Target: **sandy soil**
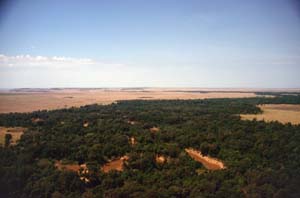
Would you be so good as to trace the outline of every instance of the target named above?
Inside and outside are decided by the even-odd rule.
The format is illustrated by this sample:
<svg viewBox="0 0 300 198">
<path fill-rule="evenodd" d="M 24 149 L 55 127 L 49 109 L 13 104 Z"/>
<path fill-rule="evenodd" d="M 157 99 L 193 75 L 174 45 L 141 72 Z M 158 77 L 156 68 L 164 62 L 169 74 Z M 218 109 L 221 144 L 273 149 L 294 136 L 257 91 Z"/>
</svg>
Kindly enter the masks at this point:
<svg viewBox="0 0 300 198">
<path fill-rule="evenodd" d="M 54 165 L 58 170 L 63 170 L 72 171 L 78 173 L 78 176 L 79 174 L 81 180 L 87 183 L 90 181 L 87 177 L 84 176 L 84 174 L 88 174 L 88 172 L 89 172 L 87 167 L 86 164 L 80 164 L 82 165 L 74 164 L 62 164 L 62 162 L 60 161 L 56 161 Z"/>
<path fill-rule="evenodd" d="M 203 156 L 200 151 L 195 150 L 191 148 L 186 148 L 185 150 L 189 155 L 191 157 L 196 161 L 197 161 L 203 164 L 204 167 L 210 170 L 217 170 L 224 169 L 226 168 L 224 164 L 220 160 L 213 158 L 212 158 L 208 156 Z"/>
<path fill-rule="evenodd" d="M 5 136 L 6 134 L 10 134 L 12 135 L 12 139 L 11 140 L 10 145 L 15 145 L 17 142 L 19 140 L 26 129 L 27 128 L 19 127 L 0 127 L 0 144 L 1 146 L 4 145 L 5 141 Z"/>
<path fill-rule="evenodd" d="M 156 163 L 161 164 L 165 163 L 166 161 L 166 157 L 162 155 L 156 155 L 155 158 Z"/>
<path fill-rule="evenodd" d="M 88 170 L 86 164 L 80 164 L 82 165 L 74 164 L 64 164 L 60 161 L 56 161 L 55 164 L 54 164 L 57 169 L 62 170 L 67 170 L 76 172 L 81 173 L 88 173 Z"/>
<path fill-rule="evenodd" d="M 116 159 L 113 160 L 107 163 L 101 167 L 101 168 L 104 173 L 108 173 L 110 171 L 114 170 L 119 171 L 123 171 L 123 167 L 124 161 L 127 161 L 129 159 L 128 156 L 123 156 L 123 157 Z"/>
<path fill-rule="evenodd" d="M 157 127 L 152 127 L 151 129 L 150 127 L 150 132 L 155 133 L 160 131 L 161 130 Z"/>
<path fill-rule="evenodd" d="M 88 170 L 86 164 L 79 165 L 77 164 L 64 164 L 60 161 L 56 161 L 54 165 L 58 170 L 66 170 L 70 171 L 77 172 L 79 175 L 88 173 Z M 123 171 L 123 168 L 124 162 L 128 160 L 129 159 L 128 156 L 124 156 L 117 159 L 112 160 L 101 167 L 101 170 L 105 173 L 107 173 L 112 170 L 121 171 Z M 85 176 L 81 178 L 84 180 L 86 180 Z"/>
<path fill-rule="evenodd" d="M 132 146 L 136 145 L 137 142 L 136 141 L 134 137 L 130 137 L 130 143 Z"/>
<path fill-rule="evenodd" d="M 80 168 L 85 166 L 86 167 L 85 165 L 71 164 L 62 164 L 62 162 L 60 161 L 56 161 L 55 163 L 55 167 L 60 170 L 66 170 L 70 171 L 79 172 Z"/>
<path fill-rule="evenodd" d="M 221 91 L 217 90 L 209 90 L 205 89 L 201 90 L 197 89 L 168 89 L 156 88 L 124 89 L 120 89 L 114 88 L 116 89 L 23 89 L 1 92 L 0 95 L 0 113 L 19 112 L 28 112 L 47 109 L 48 110 L 71 107 L 73 106 L 77 107 L 89 104 L 108 104 L 120 100 L 128 100 L 141 99 L 145 100 L 162 99 L 193 99 L 216 98 L 230 98 L 253 97 L 257 96 L 252 92 L 241 92 L 238 90 L 225 90 Z"/>
<path fill-rule="evenodd" d="M 127 121 L 127 123 L 131 125 L 134 125 L 138 122 L 134 121 Z"/>
<path fill-rule="evenodd" d="M 89 125 L 88 121 L 87 123 L 86 121 L 83 125 L 84 128 L 87 128 Z"/>
<path fill-rule="evenodd" d="M 255 118 L 258 120 L 264 120 L 268 122 L 273 121 L 278 121 L 282 123 L 287 123 L 289 122 L 293 124 L 300 124 L 300 105 L 280 104 L 267 104 L 265 105 L 259 105 L 258 107 L 262 109 L 264 113 L 260 114 L 241 114 L 241 119 L 246 120 L 252 120 Z"/>
</svg>

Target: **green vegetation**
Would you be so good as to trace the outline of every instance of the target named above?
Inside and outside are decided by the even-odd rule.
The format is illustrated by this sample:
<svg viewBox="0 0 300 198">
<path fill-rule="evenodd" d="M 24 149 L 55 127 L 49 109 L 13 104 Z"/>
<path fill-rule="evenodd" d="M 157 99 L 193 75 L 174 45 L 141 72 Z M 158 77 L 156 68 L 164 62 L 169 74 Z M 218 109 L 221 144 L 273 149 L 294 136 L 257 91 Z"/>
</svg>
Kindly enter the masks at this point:
<svg viewBox="0 0 300 198">
<path fill-rule="evenodd" d="M 5 147 L 8 147 L 12 138 L 12 135 L 10 134 L 5 134 Z"/>
<path fill-rule="evenodd" d="M 22 114 L 18 113 L 4 114 L 0 115 L 0 126 L 20 126 L 28 128 L 16 146 L 0 147 L 0 197 L 246 197 L 300 197 L 300 125 L 282 124 L 278 122 L 266 123 L 262 121 L 246 121 L 240 120 L 239 114 L 254 113 L 261 112 L 255 105 L 266 103 L 279 103 L 300 104 L 300 97 L 291 95 L 281 95 L 274 98 L 216 99 L 203 100 L 123 101 L 108 106 L 91 105 L 80 108 L 74 108 L 50 111 L 41 111 Z M 192 160 L 186 153 L 184 149 L 190 147 L 198 149 L 209 155 L 217 158 L 223 161 L 227 168 L 223 170 L 213 171 L 206 170 L 201 164 Z M 53 166 L 56 160 L 70 161 L 87 164 L 89 172 L 84 175 L 90 180 L 86 184 L 76 172 L 58 170 Z M 126 155 L 129 157 L 123 172 L 117 172 L 103 173 L 100 168 L 106 161 Z M 169 156 L 169 160 L 165 163 L 156 163 L 155 155 Z M 148 130 L 154 126 L 159 127 L 159 131 L 152 133 Z M 136 145 L 130 145 L 130 137 L 135 137 Z M 41 118 L 41 122 L 32 122 L 32 118 Z M 88 122 L 88 127 L 82 126 Z M 132 125 L 129 121 L 135 121 Z"/>
</svg>

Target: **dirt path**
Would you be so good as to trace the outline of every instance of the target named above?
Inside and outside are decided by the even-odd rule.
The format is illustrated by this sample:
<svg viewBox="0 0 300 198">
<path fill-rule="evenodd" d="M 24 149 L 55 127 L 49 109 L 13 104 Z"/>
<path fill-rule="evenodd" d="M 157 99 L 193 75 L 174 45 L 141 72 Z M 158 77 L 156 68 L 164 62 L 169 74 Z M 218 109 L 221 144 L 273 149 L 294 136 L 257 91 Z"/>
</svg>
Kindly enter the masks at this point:
<svg viewBox="0 0 300 198">
<path fill-rule="evenodd" d="M 191 148 L 186 148 L 185 150 L 189 155 L 191 157 L 196 161 L 200 162 L 206 168 L 210 170 L 217 170 L 224 169 L 226 168 L 224 164 L 220 160 L 206 156 L 202 155 L 200 151 L 195 150 Z"/>
</svg>

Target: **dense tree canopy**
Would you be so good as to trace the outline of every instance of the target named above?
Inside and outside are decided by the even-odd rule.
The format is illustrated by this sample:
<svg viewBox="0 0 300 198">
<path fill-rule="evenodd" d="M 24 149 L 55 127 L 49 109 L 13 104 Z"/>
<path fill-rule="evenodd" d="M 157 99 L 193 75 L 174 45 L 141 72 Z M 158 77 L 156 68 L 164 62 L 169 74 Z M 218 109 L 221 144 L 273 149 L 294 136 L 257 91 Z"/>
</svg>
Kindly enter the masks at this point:
<svg viewBox="0 0 300 198">
<path fill-rule="evenodd" d="M 31 113 L 13 113 L 0 115 L 0 126 L 22 126 L 28 128 L 16 146 L 0 147 L 0 197 L 200 197 L 300 197 L 300 125 L 282 124 L 278 122 L 267 123 L 263 121 L 244 121 L 240 119 L 239 114 L 254 113 L 261 113 L 256 104 L 277 103 L 300 104 L 300 97 L 292 95 L 277 95 L 273 98 L 263 98 L 190 100 L 122 101 L 109 105 L 90 105 L 79 108 L 74 108 L 50 111 L 39 111 Z M 221 159 L 225 163 L 227 168 L 223 170 L 213 171 L 206 170 L 201 164 L 192 160 L 186 153 L 184 149 L 190 147 L 198 149 L 205 154 Z M 90 181 L 85 183 L 76 172 L 57 170 L 54 165 L 55 160 L 71 161 L 80 164 L 86 163 L 90 171 L 85 175 Z M 125 155 L 130 156 L 123 172 L 112 171 L 108 173 L 101 171 L 100 167 L 110 160 Z M 158 163 L 154 160 L 156 155 L 162 155 L 168 158 L 167 163 Z M 134 137 L 137 144 L 130 144 L 130 137 Z M 160 128 L 155 132 L 149 132 L 152 127 Z M 33 118 L 39 118 L 39 122 L 32 122 Z"/>
</svg>

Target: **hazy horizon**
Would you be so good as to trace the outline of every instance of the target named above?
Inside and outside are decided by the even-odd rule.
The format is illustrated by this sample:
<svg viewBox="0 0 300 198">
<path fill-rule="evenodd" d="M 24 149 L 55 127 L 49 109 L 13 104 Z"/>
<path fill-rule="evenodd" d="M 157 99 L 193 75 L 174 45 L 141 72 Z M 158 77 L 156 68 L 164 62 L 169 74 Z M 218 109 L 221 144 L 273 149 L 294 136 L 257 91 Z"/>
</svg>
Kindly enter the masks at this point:
<svg viewBox="0 0 300 198">
<path fill-rule="evenodd" d="M 274 91 L 278 90 L 287 91 L 300 91 L 300 87 L 287 87 L 279 88 L 281 87 L 276 87 L 270 88 L 272 87 L 198 87 L 174 86 L 165 87 L 161 86 L 151 86 L 141 87 L 137 86 L 133 87 L 126 86 L 120 87 L 122 86 L 113 86 L 107 87 L 109 86 L 104 86 L 102 87 L 18 87 L 4 88 L 0 88 L 0 92 L 1 90 L 5 90 L 32 89 L 83 89 L 176 89 L 189 90 L 187 89 L 203 91 L 204 90 L 225 90 L 223 91 L 232 90 L 238 90 L 251 91 L 270 90 L 270 91 L 274 90 Z"/>
<path fill-rule="evenodd" d="M 140 1 L 136 0 L 120 1 L 99 1 L 77 2 L 67 0 L 61 1 L 19 1 L 4 1 L 0 3 L 0 88 L 61 88 L 142 87 L 250 88 L 300 88 L 300 4 L 295 0 L 265 0 L 241 1 L 237 0 L 219 1 L 196 0 L 180 1 Z"/>
</svg>

